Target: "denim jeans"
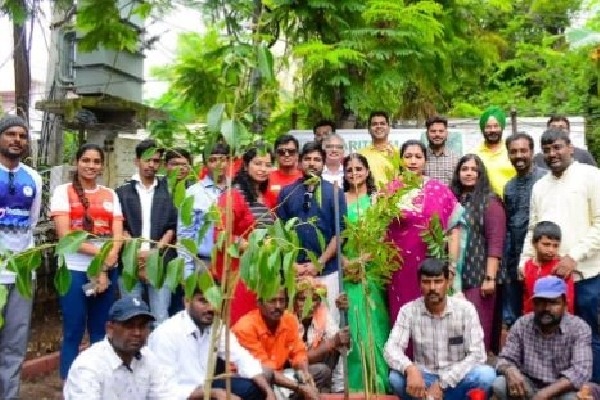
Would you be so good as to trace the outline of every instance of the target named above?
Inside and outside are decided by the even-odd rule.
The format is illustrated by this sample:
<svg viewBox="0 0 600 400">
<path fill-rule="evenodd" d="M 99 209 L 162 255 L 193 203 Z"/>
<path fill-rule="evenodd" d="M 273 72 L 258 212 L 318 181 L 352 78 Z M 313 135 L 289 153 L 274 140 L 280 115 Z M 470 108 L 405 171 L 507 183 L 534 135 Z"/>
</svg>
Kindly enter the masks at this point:
<svg viewBox="0 0 600 400">
<path fill-rule="evenodd" d="M 467 395 L 471 389 L 479 388 L 484 390 L 489 394 L 496 376 L 494 369 L 486 365 L 477 365 L 453 388 L 447 388 L 444 392 L 444 400 L 463 400 L 469 397 Z M 411 400 L 415 398 L 408 395 L 406 391 L 406 376 L 395 370 L 391 370 L 389 378 L 393 392 L 403 400 Z M 426 387 L 428 388 L 439 379 L 438 375 L 421 371 Z"/>
<path fill-rule="evenodd" d="M 235 377 L 230 378 L 231 382 L 231 392 L 242 399 L 246 400 L 262 400 L 266 397 L 264 392 L 250 379 Z M 226 379 L 217 379 L 213 381 L 212 388 L 215 389 L 217 388 L 222 389 L 226 389 Z"/>
<path fill-rule="evenodd" d="M 147 290 L 148 296 L 148 301 L 150 309 L 155 318 L 156 325 L 160 324 L 170 316 L 168 312 L 171 299 L 171 291 L 165 284 L 161 289 L 156 289 L 150 285 L 138 281 L 131 291 L 127 292 L 123 284 L 122 278 L 119 278 L 119 288 L 122 296 L 125 295 L 129 295 L 141 298 L 145 289 Z"/>
<path fill-rule="evenodd" d="M 523 289 L 522 282 L 515 279 L 510 282 L 505 282 L 503 286 L 502 299 L 502 322 L 510 328 L 522 314 L 523 294 Z"/>
<path fill-rule="evenodd" d="M 117 271 L 113 268 L 108 275 L 111 283 L 105 292 L 94 296 L 86 297 L 82 287 L 89 281 L 86 272 L 78 271 L 69 271 L 71 275 L 71 284 L 66 294 L 59 299 L 63 320 L 63 338 L 60 355 L 60 377 L 65 380 L 71 365 L 79 353 L 79 348 L 87 327 L 91 344 L 104 339 L 105 335 L 105 327 L 108 317 L 109 310 L 115 300 L 116 292 Z"/>
<path fill-rule="evenodd" d="M 575 314 L 587 322 L 591 329 L 592 333 L 593 368 L 592 373 L 592 381 L 596 383 L 600 383 L 600 332 L 599 328 L 600 304 L 600 274 L 595 277 L 579 281 L 575 283 Z"/>
</svg>

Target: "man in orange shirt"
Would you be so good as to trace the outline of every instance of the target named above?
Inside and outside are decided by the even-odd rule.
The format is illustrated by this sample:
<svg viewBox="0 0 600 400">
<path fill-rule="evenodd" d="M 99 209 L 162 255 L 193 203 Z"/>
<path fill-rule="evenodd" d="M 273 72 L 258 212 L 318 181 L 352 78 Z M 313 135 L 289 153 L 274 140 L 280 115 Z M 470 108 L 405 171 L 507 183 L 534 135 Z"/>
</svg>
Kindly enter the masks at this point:
<svg viewBox="0 0 600 400">
<path fill-rule="evenodd" d="M 286 134 L 277 138 L 274 144 L 278 169 L 272 171 L 269 176 L 269 191 L 273 193 L 275 197 L 277 197 L 282 188 L 294 182 L 302 177 L 302 173 L 298 168 L 298 162 L 299 142 L 294 136 Z"/>
<path fill-rule="evenodd" d="M 299 322 L 294 314 L 286 310 L 287 298 L 285 291 L 281 289 L 271 300 L 259 300 L 258 308 L 242 317 L 232 328 L 240 344 L 262 363 L 264 369 L 271 370 L 273 374 L 272 382 L 278 386 L 294 393 L 294 398 L 300 398 L 310 400 L 319 398 L 318 390 L 329 388 L 331 384 L 331 369 L 323 368 L 322 364 L 308 365 L 307 349 L 299 333 Z M 295 370 L 294 379 L 287 377 L 283 370 L 289 365 Z"/>
</svg>

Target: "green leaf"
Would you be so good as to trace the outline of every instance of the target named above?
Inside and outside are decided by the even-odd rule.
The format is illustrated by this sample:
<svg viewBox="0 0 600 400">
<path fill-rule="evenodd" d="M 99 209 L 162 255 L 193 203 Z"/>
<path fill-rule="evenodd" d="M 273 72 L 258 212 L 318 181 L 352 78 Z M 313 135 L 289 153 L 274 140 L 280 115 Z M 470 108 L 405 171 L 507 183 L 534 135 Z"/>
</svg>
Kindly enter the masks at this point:
<svg viewBox="0 0 600 400">
<path fill-rule="evenodd" d="M 180 244 L 184 246 L 187 251 L 193 256 L 196 256 L 198 253 L 198 247 L 196 243 L 193 239 L 187 238 L 182 238 L 179 242 Z"/>
<path fill-rule="evenodd" d="M 193 296 L 198 283 L 198 274 L 194 273 L 193 273 L 185 279 L 184 286 L 185 298 L 190 300 Z"/>
<path fill-rule="evenodd" d="M 321 208 L 322 204 L 322 193 L 321 186 L 320 184 L 316 186 L 314 190 L 314 194 L 315 200 L 319 208 Z"/>
<path fill-rule="evenodd" d="M 223 248 L 224 243 L 227 236 L 227 235 L 226 231 L 221 231 L 218 235 L 215 244 L 214 249 L 215 249 L 219 250 Z"/>
<path fill-rule="evenodd" d="M 227 251 L 230 256 L 234 258 L 238 258 L 240 257 L 239 246 L 237 243 L 231 243 L 231 245 L 229 246 Z"/>
<path fill-rule="evenodd" d="M 201 272 L 197 274 L 196 273 L 197 277 L 198 286 L 203 293 L 204 293 L 210 288 L 216 285 L 213 278 L 209 271 L 203 271 Z"/>
<path fill-rule="evenodd" d="M 236 145 L 235 140 L 237 139 L 238 133 L 236 130 L 237 129 L 237 125 L 234 120 L 228 120 L 222 121 L 221 129 L 221 133 L 225 141 L 229 146 L 233 147 Z"/>
<path fill-rule="evenodd" d="M 79 248 L 85 241 L 88 237 L 89 233 L 85 231 L 80 230 L 76 230 L 70 232 L 66 235 L 61 238 L 57 244 L 55 248 L 55 253 L 58 255 L 70 254 L 78 252 Z"/>
<path fill-rule="evenodd" d="M 146 259 L 145 268 L 147 278 L 149 282 L 155 289 L 159 289 L 162 287 L 163 277 L 163 273 L 162 260 L 158 250 L 154 249 L 149 252 Z"/>
<path fill-rule="evenodd" d="M 123 275 L 128 275 L 131 277 L 137 277 L 137 269 L 138 263 L 137 259 L 139 247 L 140 247 L 141 243 L 140 239 L 136 238 L 137 239 L 131 239 L 125 242 L 122 253 L 121 259 L 123 266 Z"/>
<path fill-rule="evenodd" d="M 315 230 L 319 244 L 321 252 L 325 251 L 326 245 L 325 239 L 322 233 L 319 228 L 315 226 Z"/>
<path fill-rule="evenodd" d="M 284 279 L 289 298 L 293 298 L 295 295 L 295 271 L 294 264 L 296 260 L 294 251 L 290 252 L 284 254 L 283 259 L 283 263 Z"/>
<path fill-rule="evenodd" d="M 21 269 L 31 271 L 35 271 L 41 264 L 42 260 L 41 251 L 35 248 L 16 254 L 12 257 L 13 261 L 12 266 L 10 262 L 7 266 L 7 269 L 16 272 Z"/>
<path fill-rule="evenodd" d="M 321 263 L 319 261 L 317 257 L 314 252 L 307 250 L 305 250 L 306 253 L 311 262 L 314 266 L 316 270 L 320 272 L 321 271 L 323 267 Z"/>
<path fill-rule="evenodd" d="M 183 201 L 179 210 L 182 222 L 184 226 L 190 226 L 193 222 L 193 212 L 194 200 L 193 196 L 187 196 Z"/>
<path fill-rule="evenodd" d="M 5 307 L 8 295 L 8 290 L 6 286 L 2 284 L 0 284 L 0 328 L 3 326 L 4 322 L 4 317 L 3 319 L 4 311 L 4 307 Z"/>
<path fill-rule="evenodd" d="M 219 309 L 221 308 L 222 298 L 221 288 L 218 286 L 213 286 L 204 291 L 203 290 L 204 296 L 215 309 Z"/>
<path fill-rule="evenodd" d="M 13 264 L 12 268 L 16 271 L 15 284 L 20 295 L 25 298 L 30 299 L 32 298 L 32 276 L 31 271 L 27 268 L 17 268 L 14 264 L 14 259 L 10 259 L 8 264 Z"/>
<path fill-rule="evenodd" d="M 157 148 L 149 148 L 142 153 L 141 159 L 146 161 L 153 157 L 156 152 L 157 152 Z"/>
<path fill-rule="evenodd" d="M 102 271 L 105 260 L 111 250 L 112 250 L 114 243 L 109 240 L 104 243 L 99 252 L 95 255 L 90 264 L 87 271 L 87 276 L 91 278 L 94 277 L 98 277 Z"/>
<path fill-rule="evenodd" d="M 171 260 L 167 265 L 166 278 L 165 283 L 169 288 L 174 293 L 183 277 L 185 262 L 182 257 L 178 257 Z"/>
<path fill-rule="evenodd" d="M 127 293 L 131 293 L 131 292 L 136 285 L 138 281 L 137 276 L 132 276 L 123 272 L 121 276 L 125 290 Z"/>
<path fill-rule="evenodd" d="M 63 255 L 59 255 L 58 264 L 57 270 L 54 277 L 54 284 L 57 291 L 60 296 L 64 296 L 68 291 L 70 287 L 71 283 L 71 273 L 66 267 Z"/>
<path fill-rule="evenodd" d="M 258 67 L 261 75 L 266 81 L 271 82 L 274 80 L 273 57 L 271 51 L 264 45 L 260 45 L 257 49 Z"/>
<path fill-rule="evenodd" d="M 218 132 L 222 131 L 222 127 L 221 122 L 224 114 L 225 108 L 225 104 L 219 103 L 212 106 L 209 111 L 207 117 L 207 128 L 209 132 Z"/>
<path fill-rule="evenodd" d="M 173 196 L 173 202 L 175 206 L 175 207 L 180 208 L 185 200 L 186 198 L 186 181 L 184 180 L 180 180 L 175 186 L 175 190 Z M 182 218 L 183 220 L 183 216 L 182 214 Z"/>
</svg>

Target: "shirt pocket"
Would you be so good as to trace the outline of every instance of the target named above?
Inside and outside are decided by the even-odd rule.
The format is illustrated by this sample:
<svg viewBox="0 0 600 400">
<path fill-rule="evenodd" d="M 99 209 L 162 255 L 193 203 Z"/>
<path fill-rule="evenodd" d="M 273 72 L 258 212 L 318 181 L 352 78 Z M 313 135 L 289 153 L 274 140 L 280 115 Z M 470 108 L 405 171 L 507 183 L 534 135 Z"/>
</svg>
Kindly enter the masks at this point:
<svg viewBox="0 0 600 400">
<path fill-rule="evenodd" d="M 448 342 L 448 354 L 450 362 L 456 362 L 460 361 L 464 359 L 466 353 L 465 344 L 465 340 L 463 335 L 457 335 L 449 337 Z"/>
</svg>

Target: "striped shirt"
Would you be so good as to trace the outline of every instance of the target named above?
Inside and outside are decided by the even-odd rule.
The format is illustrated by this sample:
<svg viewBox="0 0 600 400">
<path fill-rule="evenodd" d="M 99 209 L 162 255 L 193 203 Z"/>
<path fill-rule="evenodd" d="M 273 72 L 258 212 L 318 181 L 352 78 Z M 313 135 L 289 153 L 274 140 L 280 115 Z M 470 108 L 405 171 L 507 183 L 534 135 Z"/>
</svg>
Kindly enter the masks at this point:
<svg viewBox="0 0 600 400">
<path fill-rule="evenodd" d="M 534 322 L 534 314 L 530 313 L 518 319 L 509 332 L 506 343 L 498 357 L 497 368 L 500 372 L 514 366 L 539 387 L 550 385 L 563 377 L 567 378 L 577 390 L 592 377 L 592 367 L 591 329 L 583 320 L 566 312 L 561 320 L 559 332 L 551 335 L 543 335 Z"/>
<path fill-rule="evenodd" d="M 485 363 L 486 357 L 483 339 L 484 335 L 475 307 L 468 300 L 452 297 L 447 297 L 446 308 L 442 316 L 434 316 L 426 308 L 424 298 L 421 297 L 401 307 L 395 323 L 384 349 L 384 356 L 390 368 L 404 373 L 408 367 L 414 364 L 423 369 L 439 376 L 439 381 L 442 388 L 455 387 L 467 374 L 473 367 Z M 409 359 L 405 352 L 410 338 L 412 340 L 414 352 L 414 363 Z"/>
<path fill-rule="evenodd" d="M 255 229 L 265 228 L 274 224 L 274 217 L 270 209 L 263 204 L 259 202 L 255 202 L 250 204 L 250 210 L 254 218 L 255 222 Z"/>
</svg>

